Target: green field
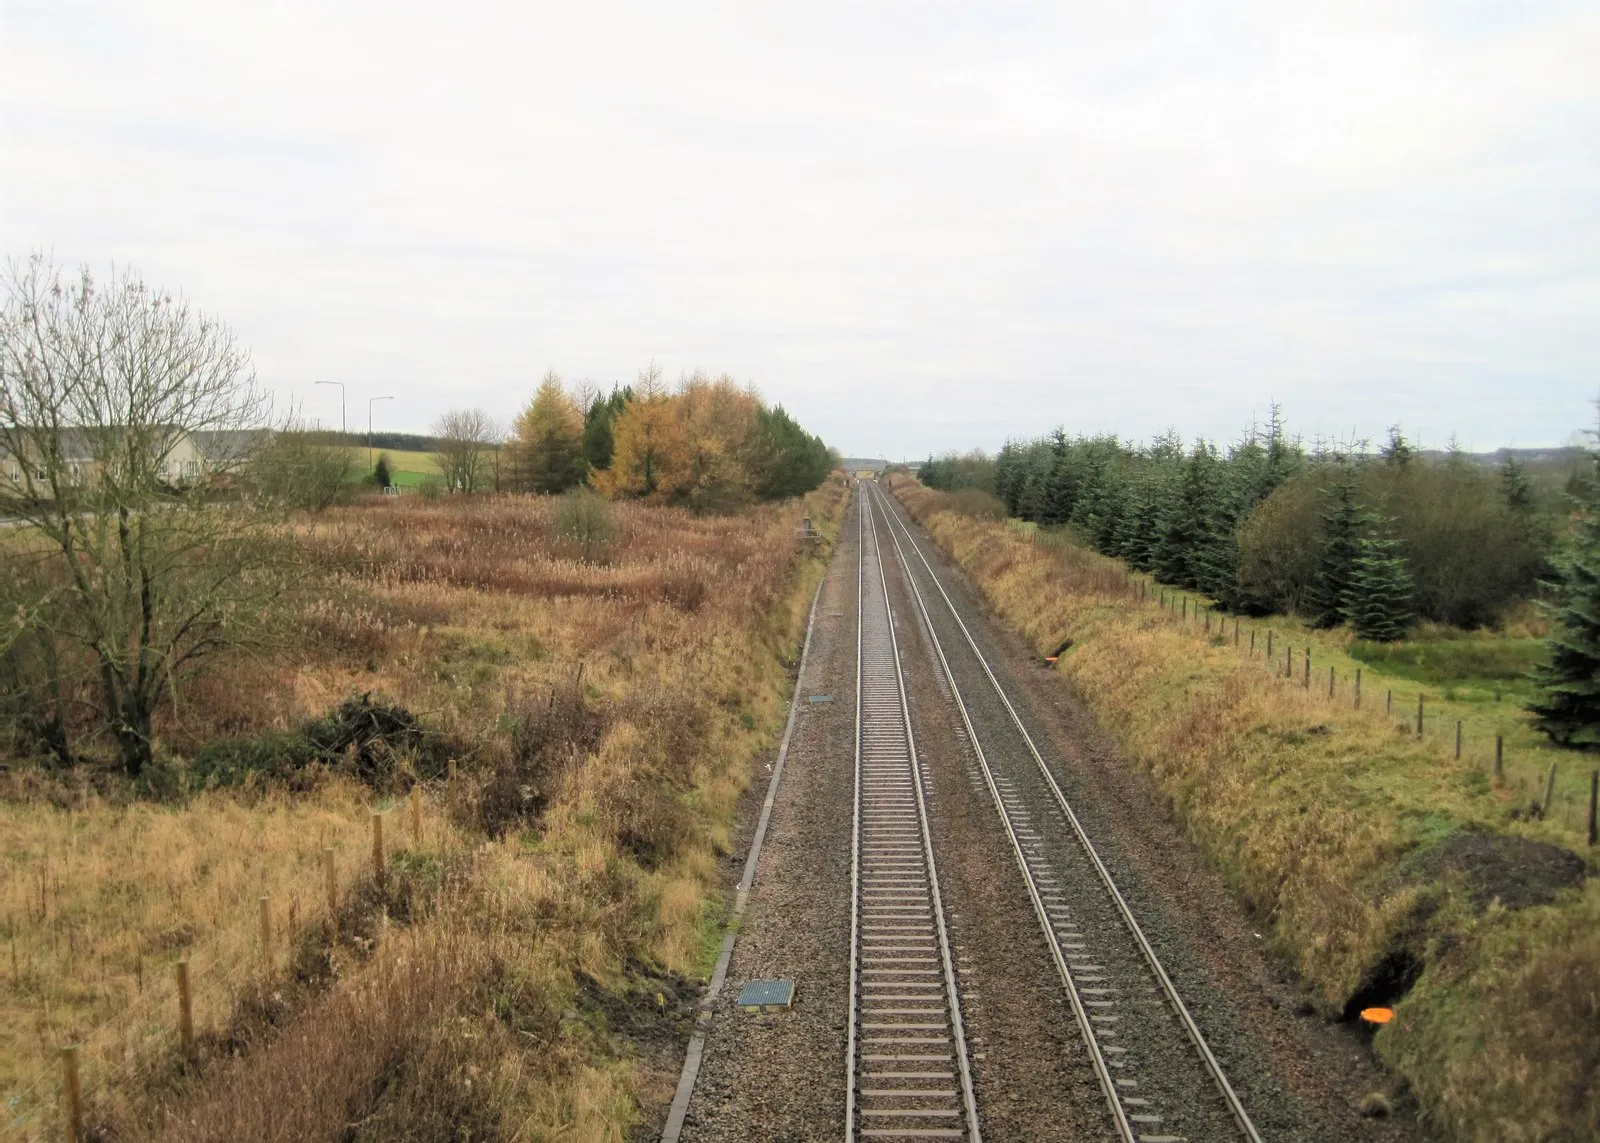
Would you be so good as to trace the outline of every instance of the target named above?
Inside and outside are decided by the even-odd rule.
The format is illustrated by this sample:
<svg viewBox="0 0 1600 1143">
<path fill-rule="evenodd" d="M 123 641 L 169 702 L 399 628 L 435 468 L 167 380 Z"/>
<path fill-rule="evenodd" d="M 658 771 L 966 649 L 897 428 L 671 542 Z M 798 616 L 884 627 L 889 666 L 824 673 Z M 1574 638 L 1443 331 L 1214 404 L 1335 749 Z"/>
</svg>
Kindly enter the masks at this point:
<svg viewBox="0 0 1600 1143">
<path fill-rule="evenodd" d="M 407 489 L 414 489 L 430 483 L 441 483 L 442 477 L 434 454 L 429 452 L 398 450 L 372 450 L 373 462 L 380 455 L 388 458 L 392 481 L 395 486 Z M 359 467 L 351 472 L 350 482 L 355 483 L 366 479 L 372 471 L 366 448 L 359 448 Z"/>
</svg>

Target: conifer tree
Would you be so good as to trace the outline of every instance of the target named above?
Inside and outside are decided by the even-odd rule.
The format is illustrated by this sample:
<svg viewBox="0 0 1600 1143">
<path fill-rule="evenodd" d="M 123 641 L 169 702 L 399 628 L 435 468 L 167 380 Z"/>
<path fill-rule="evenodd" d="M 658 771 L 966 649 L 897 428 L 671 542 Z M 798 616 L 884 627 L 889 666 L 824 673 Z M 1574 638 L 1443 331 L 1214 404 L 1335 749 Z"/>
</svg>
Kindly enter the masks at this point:
<svg viewBox="0 0 1600 1143">
<path fill-rule="evenodd" d="M 1307 594 L 1308 617 L 1315 627 L 1328 628 L 1335 626 L 1344 618 L 1344 607 L 1358 552 L 1358 536 L 1361 519 L 1356 497 L 1356 476 L 1349 464 L 1341 467 L 1339 479 L 1324 491 L 1329 501 L 1321 514 L 1319 532 L 1319 554 L 1317 575 Z"/>
<path fill-rule="evenodd" d="M 582 438 L 582 453 L 589 470 L 603 470 L 610 467 L 614 448 L 613 425 L 632 399 L 632 387 L 614 387 L 609 397 L 595 396 L 584 411 Z"/>
<path fill-rule="evenodd" d="M 543 494 L 558 493 L 583 481 L 588 466 L 582 451 L 583 414 L 565 390 L 560 377 L 553 370 L 546 372 L 535 394 L 515 421 L 518 481 L 524 489 Z"/>
<path fill-rule="evenodd" d="M 1193 589 L 1202 588 L 1205 550 L 1217 539 L 1213 514 L 1216 485 L 1214 470 L 1215 457 L 1206 441 L 1200 439 L 1184 465 L 1180 479 L 1163 521 L 1153 555 L 1156 574 L 1165 581 Z"/>
<path fill-rule="evenodd" d="M 1342 614 L 1358 638 L 1378 642 L 1392 642 L 1402 638 L 1414 615 L 1415 584 L 1398 541 L 1383 534 L 1382 529 L 1388 522 L 1372 514 L 1361 518 L 1370 531 L 1356 541 L 1356 553 L 1345 592 Z"/>
<path fill-rule="evenodd" d="M 1508 507 L 1516 514 L 1523 515 L 1530 514 L 1534 507 L 1534 498 L 1533 487 L 1525 466 L 1508 452 L 1505 456 L 1500 469 L 1500 481 L 1502 494 Z"/>
<path fill-rule="evenodd" d="M 1600 748 L 1600 452 L 1593 454 L 1595 469 L 1578 486 L 1573 498 L 1578 512 L 1570 545 L 1559 565 L 1559 581 L 1552 584 L 1557 600 L 1545 608 L 1557 622 L 1547 641 L 1547 660 L 1533 672 L 1539 692 L 1528 706 L 1537 727 L 1560 745 L 1591 749 Z"/>
<path fill-rule="evenodd" d="M 1404 468 L 1416 458 L 1416 449 L 1404 438 L 1401 427 L 1397 424 L 1390 427 L 1388 441 L 1381 450 L 1381 455 L 1385 463 L 1397 468 Z"/>
</svg>

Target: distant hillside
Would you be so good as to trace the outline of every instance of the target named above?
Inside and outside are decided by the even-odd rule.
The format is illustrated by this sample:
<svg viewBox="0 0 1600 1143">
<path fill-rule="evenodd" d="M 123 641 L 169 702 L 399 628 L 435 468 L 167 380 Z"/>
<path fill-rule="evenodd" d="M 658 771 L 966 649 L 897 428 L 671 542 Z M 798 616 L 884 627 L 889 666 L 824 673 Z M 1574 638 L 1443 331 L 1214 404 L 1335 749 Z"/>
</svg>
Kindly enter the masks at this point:
<svg viewBox="0 0 1600 1143">
<path fill-rule="evenodd" d="M 1587 455 L 1588 450 L 1575 446 L 1550 446 L 1530 448 L 1504 448 L 1489 452 L 1462 453 L 1465 458 L 1486 466 L 1498 466 L 1509 456 L 1524 464 L 1558 464 L 1580 460 Z M 1449 455 L 1447 451 L 1435 449 L 1422 449 L 1420 455 L 1430 460 L 1442 460 Z"/>
</svg>

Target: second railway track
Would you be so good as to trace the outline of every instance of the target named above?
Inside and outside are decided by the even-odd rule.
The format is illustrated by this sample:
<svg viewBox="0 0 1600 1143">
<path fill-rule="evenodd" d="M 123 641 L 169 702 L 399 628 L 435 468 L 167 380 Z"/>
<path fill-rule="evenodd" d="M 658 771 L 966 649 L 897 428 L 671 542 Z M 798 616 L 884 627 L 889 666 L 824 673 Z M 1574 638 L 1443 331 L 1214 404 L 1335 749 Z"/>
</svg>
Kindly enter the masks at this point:
<svg viewBox="0 0 1600 1143">
<path fill-rule="evenodd" d="M 1243 1140 L 1260 1143 L 1261 1137 L 1153 947 L 939 578 L 882 490 L 870 483 L 863 484 L 863 569 L 868 551 L 886 595 L 881 612 L 886 618 L 890 548 L 933 647 L 972 754 L 973 782 L 991 798 L 1057 970 L 1057 982 L 1039 985 L 1064 989 L 1102 1093 L 1113 1136 L 1127 1143 L 1166 1143 L 1177 1140 Z M 968 1088 L 968 1130 L 975 1139 L 979 1124 Z M 952 972 L 949 986 L 958 1024 L 959 1010 Z M 862 629 L 866 631 L 868 598 L 862 591 Z M 904 733 L 910 756 L 910 722 L 907 716 Z M 904 703 L 898 662 L 893 671 Z M 872 683 L 863 677 L 863 703 Z M 924 841 L 931 870 L 932 841 Z M 877 517 L 883 519 L 885 536 L 878 536 Z"/>
</svg>

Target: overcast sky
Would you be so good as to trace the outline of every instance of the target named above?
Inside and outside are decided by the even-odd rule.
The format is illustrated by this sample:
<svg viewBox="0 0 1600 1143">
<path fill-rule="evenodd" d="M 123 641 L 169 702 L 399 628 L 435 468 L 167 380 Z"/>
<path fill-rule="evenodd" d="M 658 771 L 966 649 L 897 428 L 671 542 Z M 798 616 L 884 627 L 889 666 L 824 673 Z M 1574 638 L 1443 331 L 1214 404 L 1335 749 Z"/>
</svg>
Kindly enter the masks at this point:
<svg viewBox="0 0 1600 1143">
<path fill-rule="evenodd" d="M 546 368 L 609 385 L 655 359 L 672 376 L 698 367 L 750 381 L 845 453 L 912 457 L 1039 434 L 1056 425 L 1142 438 L 1167 428 L 1231 440 L 1275 399 L 1305 436 L 1380 436 L 1393 421 L 1435 446 L 1454 432 L 1471 448 L 1559 443 L 1594 422 L 1600 367 L 1600 5 L 1589 2 L 942 3 L 440 3 L 0 0 L 0 251 L 48 249 L 62 262 L 129 265 L 228 320 L 252 350 L 261 377 L 327 425 L 339 423 L 338 379 L 347 383 L 352 428 L 379 394 L 379 427 L 420 430 L 451 405 L 513 414 Z"/>
</svg>

